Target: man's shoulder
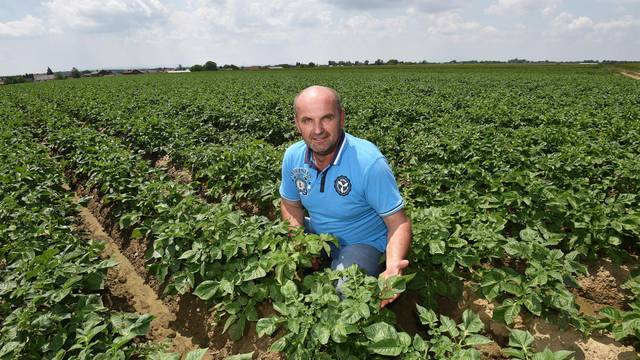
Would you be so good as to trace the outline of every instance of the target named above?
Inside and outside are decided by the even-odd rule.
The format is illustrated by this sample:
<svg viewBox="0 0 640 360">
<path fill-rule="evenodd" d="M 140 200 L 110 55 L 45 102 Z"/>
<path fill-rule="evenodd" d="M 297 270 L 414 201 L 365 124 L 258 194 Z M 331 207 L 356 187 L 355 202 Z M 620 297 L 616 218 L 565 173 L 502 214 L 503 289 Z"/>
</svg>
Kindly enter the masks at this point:
<svg viewBox="0 0 640 360">
<path fill-rule="evenodd" d="M 284 157 L 286 159 L 290 159 L 293 157 L 299 156 L 304 154 L 306 150 L 306 144 L 301 140 L 292 144 L 285 150 Z"/>
<path fill-rule="evenodd" d="M 384 157 L 383 155 L 376 145 L 369 141 L 365 139 L 359 138 L 355 136 L 348 134 L 348 144 L 353 150 L 359 163 L 366 166 L 374 162 L 380 158 Z"/>
</svg>

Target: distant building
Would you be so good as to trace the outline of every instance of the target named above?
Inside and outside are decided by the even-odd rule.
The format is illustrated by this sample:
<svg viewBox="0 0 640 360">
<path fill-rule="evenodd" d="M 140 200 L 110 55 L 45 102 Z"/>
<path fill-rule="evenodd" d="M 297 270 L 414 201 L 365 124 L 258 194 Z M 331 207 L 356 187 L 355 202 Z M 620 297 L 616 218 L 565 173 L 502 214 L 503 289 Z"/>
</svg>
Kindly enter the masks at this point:
<svg viewBox="0 0 640 360">
<path fill-rule="evenodd" d="M 33 77 L 33 81 L 37 82 L 53 80 L 55 79 L 55 75 L 53 74 L 50 75 L 46 74 L 34 74 Z"/>
<path fill-rule="evenodd" d="M 283 67 L 281 66 L 269 66 L 268 69 L 276 70 L 279 69 L 283 69 Z"/>
<path fill-rule="evenodd" d="M 187 73 L 192 72 L 188 69 L 184 69 L 182 70 L 171 70 L 165 71 L 168 73 Z"/>
<path fill-rule="evenodd" d="M 82 75 L 85 77 L 94 77 L 105 76 L 114 75 L 112 71 L 108 70 L 98 70 L 100 71 L 95 71 Z"/>
<path fill-rule="evenodd" d="M 0 85 L 4 85 L 5 83 L 5 78 L 0 78 Z"/>
<path fill-rule="evenodd" d="M 121 75 L 134 75 L 143 74 L 143 72 L 139 70 L 135 69 L 131 70 L 128 70 L 122 71 Z"/>
</svg>

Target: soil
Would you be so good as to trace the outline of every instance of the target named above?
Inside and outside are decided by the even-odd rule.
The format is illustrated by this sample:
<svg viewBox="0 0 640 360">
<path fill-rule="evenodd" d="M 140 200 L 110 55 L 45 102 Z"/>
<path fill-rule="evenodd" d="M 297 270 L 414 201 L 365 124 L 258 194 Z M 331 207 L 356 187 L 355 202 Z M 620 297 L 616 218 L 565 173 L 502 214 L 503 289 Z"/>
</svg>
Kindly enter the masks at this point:
<svg viewBox="0 0 640 360">
<path fill-rule="evenodd" d="M 180 295 L 163 295 L 164 288 L 146 271 L 144 255 L 147 248 L 147 240 L 143 238 L 139 239 L 131 239 L 128 234 L 122 232 L 110 215 L 110 207 L 103 204 L 95 191 L 89 192 L 78 186 L 76 200 L 81 196 L 92 195 L 86 208 L 82 207 L 80 213 L 84 228 L 92 238 L 104 241 L 106 246 L 102 256 L 114 258 L 120 264 L 109 270 L 106 282 L 105 303 L 118 310 L 153 314 L 155 317 L 148 335 L 149 340 L 158 342 L 171 340 L 171 350 L 183 353 L 191 349 L 199 348 L 210 348 L 205 359 L 222 360 L 231 355 L 254 352 L 254 359 L 272 360 L 281 359 L 280 354 L 268 352 L 268 348 L 274 340 L 270 337 L 258 338 L 255 329 L 255 323 L 248 324 L 244 337 L 234 343 L 222 331 L 222 324 L 215 326 L 212 305 L 190 294 Z M 259 313 L 266 317 L 273 313 L 272 308 L 265 304 L 258 308 Z"/>
<path fill-rule="evenodd" d="M 179 169 L 172 165 L 171 158 L 168 154 L 156 160 L 154 166 L 158 168 L 162 168 L 166 169 L 168 175 L 177 182 L 181 183 L 188 184 L 192 182 L 192 176 L 190 172 L 183 169 Z"/>
<path fill-rule="evenodd" d="M 595 333 L 588 337 L 583 335 L 573 328 L 563 329 L 543 319 L 524 315 L 516 317 L 515 321 L 511 328 L 528 330 L 535 338 L 534 347 L 535 351 L 541 351 L 548 346 L 552 351 L 563 350 L 574 351 L 575 360 L 626 360 L 637 359 L 638 355 L 632 346 L 624 345 L 608 336 Z M 464 287 L 462 299 L 458 303 L 442 298 L 439 304 L 443 313 L 459 321 L 465 309 L 470 309 L 478 314 L 485 325 L 486 334 L 494 339 L 499 346 L 505 347 L 508 343 L 509 327 L 492 319 L 493 314 L 496 304 L 488 301 L 478 294 L 470 282 L 466 282 Z M 583 312 L 596 316 L 596 311 L 607 305 L 576 295 L 576 301 Z M 581 279 L 585 281 L 597 282 L 598 273 L 591 272 L 591 276 Z M 499 355 L 495 351 L 483 353 L 491 359 L 500 359 Z M 624 274 L 624 267 L 617 270 L 612 264 L 609 273 Z M 600 264 L 608 264 L 607 260 L 601 260 Z M 603 297 L 598 299 L 608 300 L 612 297 Z M 594 264 L 594 268 L 600 268 L 599 264 Z"/>
<path fill-rule="evenodd" d="M 628 292 L 620 287 L 630 278 L 630 270 L 628 266 L 624 265 L 616 265 L 607 259 L 600 259 L 588 266 L 589 275 L 578 279 L 581 289 L 576 290 L 576 293 L 586 299 L 590 300 L 597 305 L 610 305 L 622 309 L 625 305 L 625 299 Z"/>
<path fill-rule="evenodd" d="M 105 303 L 118 310 L 153 314 L 155 318 L 148 337 L 153 341 L 170 341 L 172 350 L 182 352 L 198 347 L 208 347 L 208 359 L 224 359 L 230 355 L 254 352 L 253 358 L 270 360 L 281 359 L 280 354 L 266 351 L 273 341 L 270 337 L 258 338 L 255 332 L 255 323 L 249 323 L 244 337 L 235 343 L 222 333 L 222 324 L 215 324 L 211 305 L 190 294 L 157 296 L 163 293 L 163 287 L 146 271 L 144 256 L 147 246 L 147 239 L 131 239 L 129 235 L 120 231 L 110 215 L 110 207 L 102 204 L 97 193 L 78 188 L 79 195 L 91 195 L 92 199 L 86 208 L 81 209 L 84 228 L 88 230 L 93 238 L 105 241 L 107 245 L 104 254 L 116 259 L 119 265 L 109 270 L 106 286 Z M 553 350 L 572 350 L 576 360 L 588 359 L 617 360 L 637 359 L 638 355 L 633 347 L 624 345 L 605 335 L 595 334 L 587 338 L 572 328 L 562 329 L 541 318 L 517 316 L 512 328 L 525 329 L 535 336 L 534 348 L 539 351 L 547 347 Z M 624 307 L 625 293 L 620 287 L 629 277 L 630 269 L 626 266 L 618 266 L 605 259 L 597 261 L 588 267 L 589 275 L 577 280 L 583 289 L 575 289 L 576 301 L 583 313 L 596 316 L 598 310 L 605 306 Z M 478 313 L 485 326 L 485 332 L 496 342 L 479 348 L 485 359 L 506 359 L 499 350 L 508 344 L 509 328 L 503 324 L 492 319 L 496 304 L 485 299 L 477 293 L 471 283 L 466 282 L 461 301 L 442 299 L 439 303 L 442 312 L 459 322 L 465 308 Z M 414 311 L 410 311 L 419 300 L 417 294 L 407 292 L 390 309 L 396 313 L 400 329 L 412 334 L 423 332 Z M 267 303 L 259 307 L 260 314 L 267 316 L 274 311 Z"/>
<path fill-rule="evenodd" d="M 629 71 L 620 70 L 619 72 L 623 75 L 631 78 L 636 80 L 640 80 L 640 73 L 633 72 Z"/>
<path fill-rule="evenodd" d="M 120 311 L 134 311 L 140 313 L 148 313 L 154 316 L 147 338 L 155 342 L 170 341 L 170 351 L 184 353 L 196 348 L 190 338 L 184 336 L 173 328 L 170 323 L 175 322 L 176 317 L 162 301 L 158 299 L 155 293 L 138 274 L 127 258 L 122 254 L 114 241 L 104 231 L 100 223 L 87 208 L 81 207 L 80 214 L 83 228 L 88 232 L 91 238 L 104 241 L 106 247 L 101 255 L 105 258 L 111 258 L 117 261 L 118 265 L 108 270 L 105 286 L 107 290 L 107 304 Z"/>
</svg>

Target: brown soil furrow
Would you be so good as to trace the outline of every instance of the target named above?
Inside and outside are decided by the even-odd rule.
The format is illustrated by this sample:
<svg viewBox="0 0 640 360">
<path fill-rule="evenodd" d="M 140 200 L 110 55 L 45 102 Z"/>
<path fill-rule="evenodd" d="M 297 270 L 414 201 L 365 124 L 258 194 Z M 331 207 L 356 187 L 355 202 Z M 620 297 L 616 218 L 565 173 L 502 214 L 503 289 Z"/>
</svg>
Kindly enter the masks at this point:
<svg viewBox="0 0 640 360">
<path fill-rule="evenodd" d="M 126 257 L 122 254 L 114 241 L 104 231 L 100 223 L 87 208 L 83 207 L 79 210 L 83 226 L 90 234 L 92 238 L 105 242 L 105 249 L 101 256 L 117 260 L 118 265 L 109 269 L 106 281 L 110 294 L 120 299 L 126 299 L 127 303 L 138 313 L 147 313 L 153 315 L 154 319 L 147 337 L 156 343 L 170 340 L 171 344 L 170 350 L 182 353 L 197 348 L 192 342 L 190 338 L 184 336 L 177 331 L 171 328 L 170 324 L 175 321 L 176 317 L 169 309 L 157 296 L 153 289 L 146 284 Z M 211 359 L 210 355 L 204 358 Z"/>
<path fill-rule="evenodd" d="M 640 80 L 640 73 L 633 72 L 629 71 L 620 70 L 619 73 L 623 75 L 636 80 Z"/>
<path fill-rule="evenodd" d="M 81 186 L 76 188 L 77 196 L 91 196 L 87 208 L 82 208 L 83 220 L 86 216 L 92 225 L 84 227 L 90 228 L 93 237 L 105 241 L 112 252 L 117 252 L 124 260 L 116 259 L 120 263 L 126 263 L 129 268 L 127 272 L 138 279 L 135 286 L 142 284 L 148 289 L 140 302 L 142 310 L 134 307 L 135 311 L 151 313 L 147 308 L 149 306 L 145 299 L 152 299 L 159 302 L 170 315 L 163 317 L 165 327 L 172 330 L 167 336 L 178 334 L 189 340 L 191 344 L 209 348 L 209 359 L 222 360 L 233 354 L 247 353 L 253 351 L 255 359 L 273 360 L 280 359 L 279 353 L 272 353 L 267 350 L 274 340 L 269 337 L 258 338 L 255 329 L 255 323 L 249 323 L 244 337 L 236 342 L 231 341 L 226 334 L 222 334 L 222 324 L 215 324 L 213 314 L 206 302 L 189 293 L 182 295 L 157 295 L 163 293 L 164 287 L 146 270 L 144 255 L 148 245 L 146 238 L 132 239 L 128 234 L 121 231 L 112 217 L 110 211 L 110 207 L 104 205 L 96 191 L 89 191 Z M 110 289 L 112 292 L 119 289 L 119 284 L 125 284 L 124 289 L 128 288 L 128 276 L 116 276 L 109 284 L 113 284 L 117 289 Z M 270 315 L 273 311 L 268 304 L 259 306 L 259 314 Z M 112 295 L 116 302 L 123 303 L 123 297 L 132 298 L 129 294 L 116 294 Z M 158 335 L 158 340 L 166 339 L 163 333 Z M 136 303 L 133 299 L 127 303 Z M 93 228 L 100 230 L 94 233 Z"/>
<path fill-rule="evenodd" d="M 548 346 L 552 351 L 565 350 L 574 351 L 575 360 L 628 360 L 637 359 L 638 355 L 632 346 L 624 345 L 610 337 L 605 335 L 594 333 L 589 336 L 585 336 L 573 328 L 564 329 L 541 318 L 527 316 L 523 311 L 524 316 L 518 315 L 511 327 L 529 331 L 535 338 L 534 347 L 535 351 L 541 351 Z M 467 282 L 464 287 L 462 300 L 456 304 L 446 301 L 440 304 L 444 313 L 458 320 L 461 318 L 462 312 L 466 309 L 470 309 L 478 314 L 485 325 L 486 332 L 503 347 L 508 343 L 509 327 L 493 319 L 493 314 L 496 304 L 487 300 L 475 291 L 471 283 Z M 588 300 L 577 296 L 577 301 L 583 311 Z M 603 306 L 595 302 L 589 302 L 589 307 Z M 594 311 L 589 315 L 595 315 Z"/>
</svg>

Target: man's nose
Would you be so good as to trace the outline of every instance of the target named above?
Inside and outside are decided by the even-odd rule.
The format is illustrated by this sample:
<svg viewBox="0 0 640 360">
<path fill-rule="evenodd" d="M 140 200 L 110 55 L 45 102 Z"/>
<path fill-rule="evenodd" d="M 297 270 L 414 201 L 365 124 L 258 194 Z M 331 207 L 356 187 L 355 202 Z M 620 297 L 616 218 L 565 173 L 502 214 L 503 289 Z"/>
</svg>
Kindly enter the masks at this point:
<svg viewBox="0 0 640 360">
<path fill-rule="evenodd" d="M 324 128 L 322 122 L 320 121 L 316 121 L 315 123 L 314 121 L 313 132 L 315 134 L 321 134 L 324 132 Z"/>
</svg>

